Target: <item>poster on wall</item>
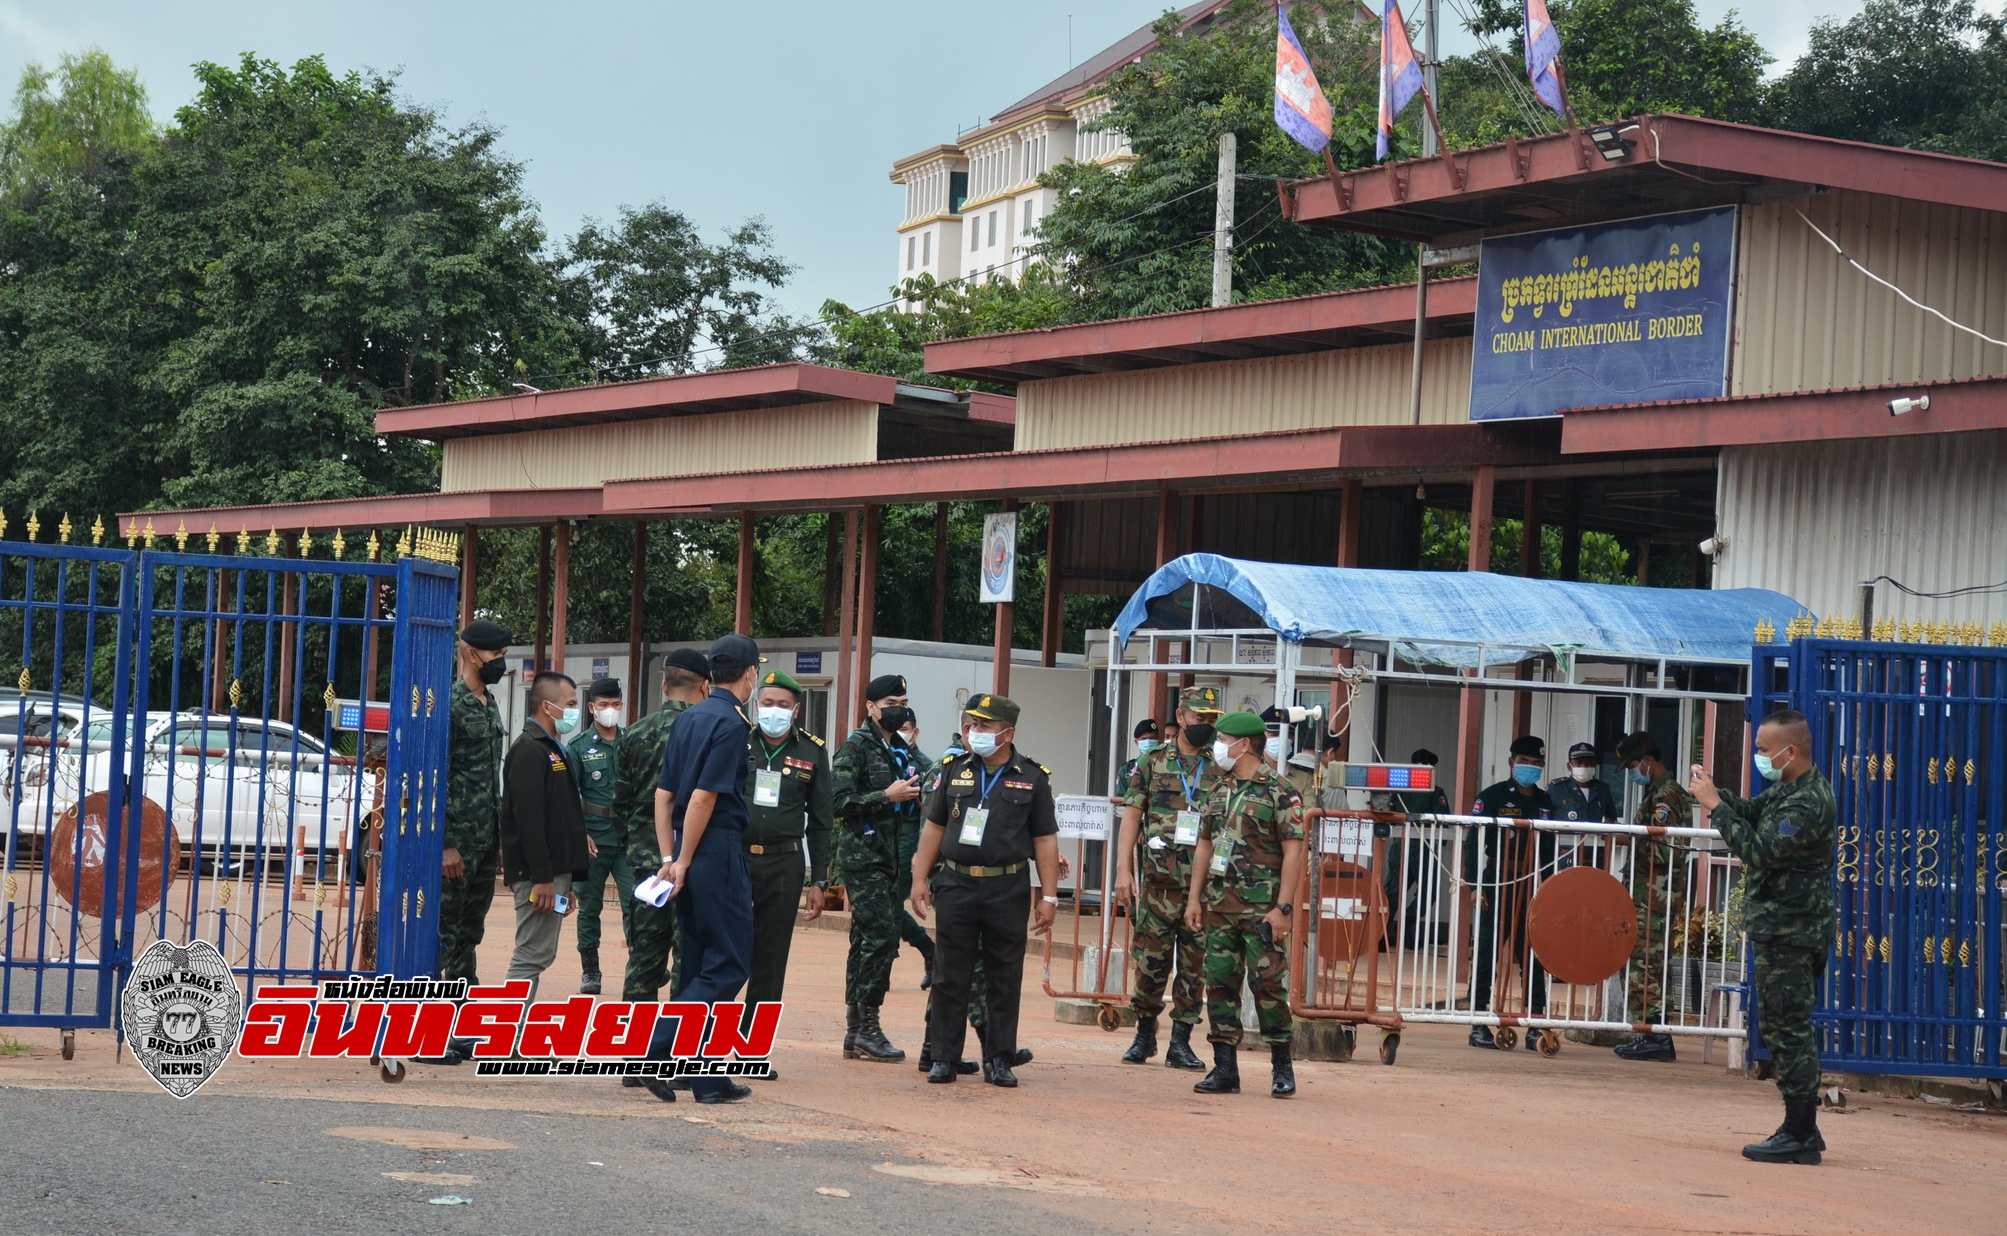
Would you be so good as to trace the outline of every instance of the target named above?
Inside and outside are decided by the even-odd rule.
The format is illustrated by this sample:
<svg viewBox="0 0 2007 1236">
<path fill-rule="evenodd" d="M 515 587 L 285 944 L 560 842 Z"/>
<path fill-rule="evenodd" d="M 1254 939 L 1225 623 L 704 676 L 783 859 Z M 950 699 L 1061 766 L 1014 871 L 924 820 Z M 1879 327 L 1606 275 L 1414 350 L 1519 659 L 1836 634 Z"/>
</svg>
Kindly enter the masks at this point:
<svg viewBox="0 0 2007 1236">
<path fill-rule="evenodd" d="M 1481 251 L 1469 418 L 1478 421 L 1551 416 L 1567 409 L 1674 399 L 1709 398 L 1726 395 L 1736 227 L 1736 208 L 1728 207 L 1488 239 Z"/>
<path fill-rule="evenodd" d="M 979 577 L 980 601 L 990 603 L 1014 602 L 1014 588 L 1017 516 L 1015 512 L 991 514 L 985 517 L 982 541 Z"/>
</svg>

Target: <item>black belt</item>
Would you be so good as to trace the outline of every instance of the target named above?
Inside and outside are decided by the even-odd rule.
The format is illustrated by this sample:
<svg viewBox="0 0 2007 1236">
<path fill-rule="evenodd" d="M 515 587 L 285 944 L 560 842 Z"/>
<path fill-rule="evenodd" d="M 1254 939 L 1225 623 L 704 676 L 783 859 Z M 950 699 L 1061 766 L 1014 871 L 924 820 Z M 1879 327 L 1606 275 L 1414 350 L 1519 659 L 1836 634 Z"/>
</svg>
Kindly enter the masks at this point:
<svg viewBox="0 0 2007 1236">
<path fill-rule="evenodd" d="M 943 866 L 960 874 L 979 878 L 1011 875 L 1024 871 L 1029 865 L 1028 861 L 1022 860 L 1013 864 L 1000 866 L 966 865 L 949 860 L 943 860 Z"/>
<path fill-rule="evenodd" d="M 746 853 L 753 855 L 778 855 L 800 853 L 801 841 L 797 839 L 788 841 L 759 844 L 745 844 Z"/>
<path fill-rule="evenodd" d="M 615 818 L 615 811 L 610 807 L 600 806 L 586 801 L 581 805 L 585 814 L 599 818 L 610 819 Z"/>
</svg>

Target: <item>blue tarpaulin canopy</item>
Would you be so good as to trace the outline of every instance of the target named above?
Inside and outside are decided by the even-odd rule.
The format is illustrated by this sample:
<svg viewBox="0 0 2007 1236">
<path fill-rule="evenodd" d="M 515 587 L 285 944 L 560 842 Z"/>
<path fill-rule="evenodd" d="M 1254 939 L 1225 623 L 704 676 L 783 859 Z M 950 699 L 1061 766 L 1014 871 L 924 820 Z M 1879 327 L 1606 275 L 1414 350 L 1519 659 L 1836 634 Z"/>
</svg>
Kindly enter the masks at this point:
<svg viewBox="0 0 2007 1236">
<path fill-rule="evenodd" d="M 1197 624 L 1203 629 L 1266 627 L 1286 641 L 1344 644 L 1386 641 L 1409 662 L 1465 667 L 1478 665 L 1480 644 L 1485 664 L 1513 663 L 1549 650 L 1561 654 L 1647 660 L 1748 662 L 1759 621 L 1779 631 L 1806 611 L 1788 596 L 1761 588 L 1714 591 L 1580 583 L 1477 572 L 1433 572 L 1322 567 L 1250 561 L 1195 553 L 1179 558 L 1156 571 L 1130 599 L 1116 620 L 1116 635 L 1125 645 L 1138 627 L 1190 628 L 1194 614 L 1171 600 L 1190 584 L 1220 590 L 1231 602 L 1210 593 Z"/>
</svg>

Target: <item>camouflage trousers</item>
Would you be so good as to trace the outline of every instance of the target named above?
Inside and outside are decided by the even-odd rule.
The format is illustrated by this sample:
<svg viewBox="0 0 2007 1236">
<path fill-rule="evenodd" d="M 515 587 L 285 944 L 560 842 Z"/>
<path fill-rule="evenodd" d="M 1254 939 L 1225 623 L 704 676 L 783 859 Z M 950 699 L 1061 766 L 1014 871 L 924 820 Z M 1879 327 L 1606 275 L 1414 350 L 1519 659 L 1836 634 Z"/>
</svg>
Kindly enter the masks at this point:
<svg viewBox="0 0 2007 1236">
<path fill-rule="evenodd" d="M 847 1005 L 881 1006 L 889 986 L 891 969 L 899 947 L 898 897 L 909 881 L 892 865 L 881 863 L 847 863 L 844 869 L 844 886 L 851 916 L 845 986 Z"/>
<path fill-rule="evenodd" d="M 1240 998 L 1244 979 L 1252 990 L 1262 1041 L 1271 1044 L 1289 1043 L 1293 1036 L 1288 1002 L 1286 962 L 1280 945 L 1264 943 L 1259 933 L 1264 910 L 1207 910 L 1203 922 L 1204 974 L 1210 1025 L 1208 1041 L 1236 1045 L 1241 1042 Z"/>
<path fill-rule="evenodd" d="M 926 931 L 912 916 L 905 906 L 911 891 L 911 865 L 917 849 L 921 826 L 918 822 L 902 825 L 897 840 L 897 868 L 894 879 L 897 902 L 895 918 L 899 938 L 925 955 L 931 952 L 933 941 Z"/>
<path fill-rule="evenodd" d="M 1776 1084 L 1785 1100 L 1816 1098 L 1819 1090 L 1820 1069 L 1812 1017 L 1817 998 L 1818 981 L 1825 962 L 1825 948 L 1777 942 L 1753 941 L 1759 1032 L 1772 1054 Z"/>
<path fill-rule="evenodd" d="M 499 847 L 492 847 L 484 851 L 461 849 L 464 875 L 455 879 L 442 879 L 439 910 L 439 944 L 437 967 L 441 979 L 466 979 L 470 984 L 478 982 L 476 953 L 485 933 L 486 918 L 496 893 Z"/>
<path fill-rule="evenodd" d="M 1648 879 L 1633 891 L 1637 920 L 1637 935 L 1629 967 L 1627 1005 L 1633 1021 L 1655 1024 L 1664 1023 L 1663 978 L 1668 956 L 1667 931 L 1683 921 L 1683 898 L 1678 898 L 1669 913 L 1666 867 L 1652 866 L 1640 875 Z M 1671 954 L 1676 960 L 1680 951 L 1675 947 Z"/>
<path fill-rule="evenodd" d="M 1183 919 L 1187 889 L 1165 882 L 1145 883 L 1135 912 L 1130 953 L 1135 978 L 1131 1007 L 1139 1018 L 1155 1018 L 1164 1011 L 1166 989 L 1170 988 L 1172 1021 L 1198 1023 L 1204 953 L 1199 937 L 1188 928 Z"/>
<path fill-rule="evenodd" d="M 643 902 L 633 902 L 628 925 L 629 940 L 628 959 L 623 981 L 622 998 L 629 1001 L 657 1001 L 666 981 L 672 998 L 680 982 L 681 949 L 677 948 L 678 932 L 676 905 L 673 900 L 661 909 Z M 672 951 L 676 957 L 675 967 L 669 965 Z"/>
</svg>

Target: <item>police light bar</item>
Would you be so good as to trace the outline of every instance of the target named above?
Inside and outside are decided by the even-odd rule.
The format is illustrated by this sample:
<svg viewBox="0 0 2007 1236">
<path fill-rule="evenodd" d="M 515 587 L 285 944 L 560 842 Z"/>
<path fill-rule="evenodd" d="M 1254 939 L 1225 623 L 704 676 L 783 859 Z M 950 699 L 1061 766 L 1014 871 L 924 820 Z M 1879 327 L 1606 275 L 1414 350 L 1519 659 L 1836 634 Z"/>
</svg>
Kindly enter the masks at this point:
<svg viewBox="0 0 2007 1236">
<path fill-rule="evenodd" d="M 1429 790 L 1435 788 L 1435 768 L 1421 764 L 1346 763 L 1342 767 L 1342 786 L 1347 789 L 1374 790 Z"/>
<path fill-rule="evenodd" d="M 336 699 L 331 721 L 334 729 L 345 731 L 360 731 L 370 733 L 387 733 L 390 727 L 390 704 L 386 701 L 362 701 L 350 699 Z"/>
</svg>

